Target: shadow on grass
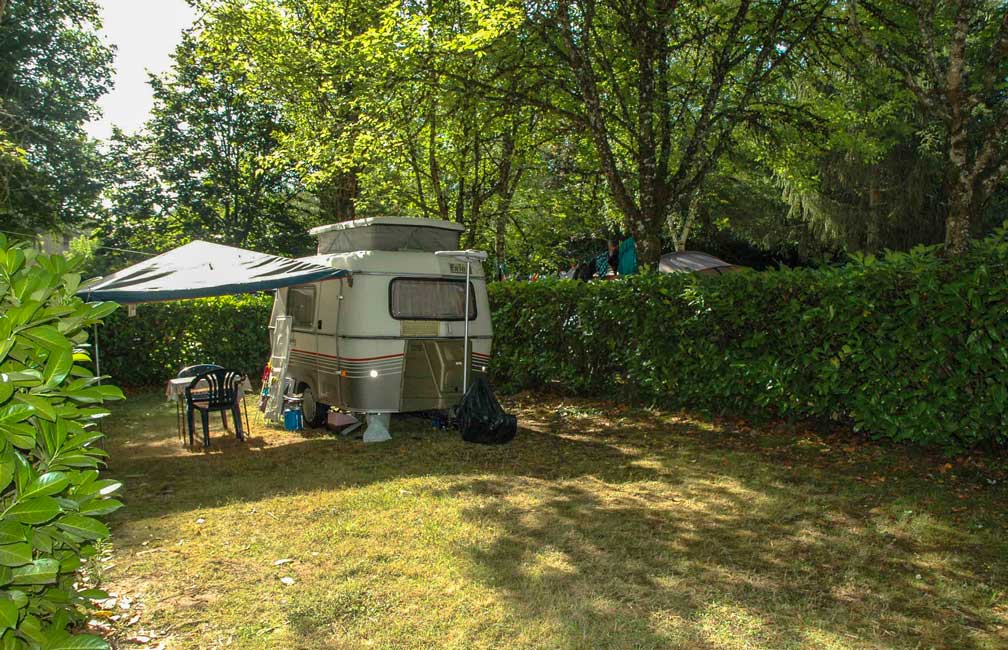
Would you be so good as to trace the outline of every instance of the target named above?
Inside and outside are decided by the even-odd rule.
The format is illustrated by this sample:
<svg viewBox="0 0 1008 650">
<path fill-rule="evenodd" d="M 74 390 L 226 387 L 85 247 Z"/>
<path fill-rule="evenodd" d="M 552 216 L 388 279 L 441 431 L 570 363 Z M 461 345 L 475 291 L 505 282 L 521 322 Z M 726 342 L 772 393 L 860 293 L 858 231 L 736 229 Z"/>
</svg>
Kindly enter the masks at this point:
<svg viewBox="0 0 1008 650">
<path fill-rule="evenodd" d="M 488 517 L 486 509 L 470 510 L 466 515 L 503 531 L 487 548 L 458 548 L 459 555 L 467 557 L 473 576 L 506 595 L 517 616 L 534 619 L 551 610 L 564 624 L 569 647 L 581 647 L 577 639 L 609 640 L 593 647 L 664 647 L 670 644 L 701 647 L 845 647 L 871 642 L 886 647 L 982 648 L 972 635 L 976 630 L 1003 638 L 970 594 L 957 594 L 958 586 L 978 581 L 977 550 L 909 542 L 875 531 L 869 522 L 853 520 L 799 494 L 772 490 L 755 500 L 746 494 L 711 486 L 691 490 L 682 507 L 602 499 L 596 492 L 569 486 L 544 487 L 533 514 L 505 509 Z M 474 481 L 463 490 L 491 494 L 507 489 L 496 481 Z M 956 554 L 937 567 L 919 558 L 934 553 Z"/>
<path fill-rule="evenodd" d="M 899 447 L 894 458 L 879 457 L 879 447 L 868 445 L 864 463 L 821 461 L 823 442 L 808 452 L 789 443 L 759 451 L 732 431 L 686 432 L 657 417 L 643 417 L 637 433 L 668 433 L 665 441 L 641 440 L 637 451 L 654 471 L 641 474 L 636 462 L 594 475 L 602 485 L 567 479 L 539 485 L 532 507 L 470 508 L 464 515 L 502 533 L 486 548 L 458 548 L 474 576 L 507 595 L 514 610 L 532 621 L 550 609 L 562 624 L 571 649 L 592 638 L 592 647 L 889 647 L 981 648 L 1008 647 L 1003 606 L 1006 546 L 997 533 L 976 537 L 950 513 L 966 510 L 953 490 L 921 480 L 927 455 Z M 476 479 L 454 489 L 456 495 L 508 496 L 511 477 Z M 1004 525 L 1003 489 L 979 493 L 972 508 L 990 507 L 994 524 Z M 576 456 L 586 441 L 555 437 L 557 456 Z M 896 480 L 884 486 L 861 483 L 865 472 L 890 471 Z M 807 464 L 796 469 L 780 467 L 782 458 Z"/>
<path fill-rule="evenodd" d="M 292 434 L 255 424 L 247 442 L 238 442 L 230 432 L 212 427 L 210 449 L 182 447 L 175 432 L 174 407 L 144 395 L 140 406 L 134 404 L 141 417 L 112 418 L 107 432 L 111 474 L 133 479 L 126 482 L 127 490 L 142 489 L 146 494 L 164 492 L 166 497 L 155 504 L 146 498 L 138 505 L 156 515 L 326 489 L 363 486 L 392 479 L 428 475 L 475 476 L 489 474 L 550 480 L 591 475 L 607 482 L 667 478 L 654 469 L 630 467 L 639 454 L 622 448 L 618 440 L 567 440 L 543 431 L 520 429 L 517 444 L 497 448 L 463 444 L 455 431 L 433 431 L 423 419 L 409 418 L 393 423 L 394 440 L 380 445 L 363 445 L 358 437 L 343 437 L 314 431 Z M 124 516 L 136 516 L 138 509 L 132 508 Z M 175 489 L 198 484 L 199 489 Z"/>
<path fill-rule="evenodd" d="M 400 423 L 395 441 L 378 447 L 329 436 L 291 437 L 279 445 L 272 436 L 255 436 L 256 443 L 243 445 L 218 436 L 210 453 L 183 452 L 163 442 L 174 415 L 153 402 L 144 417 L 116 422 L 109 433 L 115 474 L 126 477 L 129 490 L 143 492 L 120 517 L 139 518 L 277 496 L 368 485 L 410 477 L 438 476 L 452 478 L 440 496 L 460 498 L 463 517 L 494 534 L 481 543 L 454 548 L 463 575 L 499 593 L 514 618 L 549 632 L 549 647 L 773 647 L 913 647 L 996 648 L 1004 637 L 1005 544 L 996 534 L 969 532 L 952 519 L 949 490 L 922 479 L 924 460 L 909 452 L 891 460 L 875 446 L 833 457 L 822 449 L 834 443 L 813 440 L 805 443 L 694 423 L 641 412 L 617 422 L 599 416 L 558 418 L 529 412 L 514 444 L 502 448 L 463 445 L 454 432 L 432 432 L 420 423 Z M 299 609 L 297 633 L 310 638 L 329 618 L 306 605 Z M 971 505 L 1003 523 L 1003 493 L 979 494 Z M 863 483 L 864 474 L 888 472 L 889 482 Z"/>
</svg>

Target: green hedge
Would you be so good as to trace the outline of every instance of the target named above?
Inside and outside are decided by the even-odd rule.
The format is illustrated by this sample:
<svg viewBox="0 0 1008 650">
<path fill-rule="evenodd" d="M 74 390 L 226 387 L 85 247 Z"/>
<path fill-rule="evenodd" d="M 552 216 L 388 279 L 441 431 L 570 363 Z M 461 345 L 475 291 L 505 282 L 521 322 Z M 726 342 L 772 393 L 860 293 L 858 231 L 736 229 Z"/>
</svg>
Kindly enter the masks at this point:
<svg viewBox="0 0 1008 650">
<path fill-rule="evenodd" d="M 202 363 L 216 363 L 258 377 L 269 358 L 270 346 L 267 325 L 272 304 L 272 294 L 228 297 L 139 305 L 135 316 L 129 317 L 126 309 L 119 309 L 99 332 L 102 372 L 112 376 L 119 385 L 134 387 L 162 385 L 184 366 Z"/>
<path fill-rule="evenodd" d="M 554 387 L 577 394 L 615 396 L 722 414 L 830 419 L 849 423 L 873 435 L 958 448 L 989 442 L 1005 443 L 1008 423 L 1008 238 L 1003 228 L 960 259 L 945 261 L 934 248 L 877 258 L 866 257 L 841 268 L 786 270 L 714 276 L 648 274 L 611 282 L 544 281 L 533 283 L 497 283 L 490 290 L 495 332 L 493 371 L 502 389 Z"/>
</svg>

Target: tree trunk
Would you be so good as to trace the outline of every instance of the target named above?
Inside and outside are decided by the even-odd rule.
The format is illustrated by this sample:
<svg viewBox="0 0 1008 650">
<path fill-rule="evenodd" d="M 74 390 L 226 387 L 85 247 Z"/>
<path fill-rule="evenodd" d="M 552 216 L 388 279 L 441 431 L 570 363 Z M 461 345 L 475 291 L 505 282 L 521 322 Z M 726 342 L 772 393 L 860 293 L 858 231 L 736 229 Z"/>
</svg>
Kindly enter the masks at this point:
<svg viewBox="0 0 1008 650">
<path fill-rule="evenodd" d="M 449 207 L 442 183 L 437 152 L 437 103 L 433 101 L 428 114 L 428 152 L 429 174 L 431 179 L 432 191 L 434 192 L 437 205 L 439 218 L 443 220 L 449 220 Z"/>
<path fill-rule="evenodd" d="M 326 223 L 330 223 L 354 219 L 356 215 L 355 208 L 355 201 L 359 194 L 358 181 L 356 172 L 352 170 L 336 174 L 323 186 L 318 189 L 316 193 L 319 201 L 320 215 Z"/>
<path fill-rule="evenodd" d="M 465 225 L 464 212 L 464 207 L 466 187 L 465 176 L 460 176 L 458 180 L 458 192 L 456 199 L 454 213 L 454 218 L 455 222 L 461 225 Z"/>
<path fill-rule="evenodd" d="M 698 216 L 700 207 L 700 196 L 698 192 L 695 192 L 682 216 L 681 222 L 676 223 L 672 215 L 669 216 L 668 223 L 668 228 L 673 240 L 673 244 L 676 252 L 682 252 L 686 250 L 686 244 L 693 226 Z"/>
<path fill-rule="evenodd" d="M 624 182 L 619 170 L 616 158 L 609 139 L 608 127 L 602 105 L 602 95 L 599 91 L 590 62 L 574 35 L 575 31 L 586 34 L 592 31 L 593 12 L 585 12 L 581 17 L 581 24 L 576 29 L 572 23 L 572 15 L 569 1 L 565 0 L 558 3 L 558 15 L 561 20 L 561 29 L 570 59 L 570 65 L 578 86 L 580 98 L 584 105 L 585 125 L 594 144 L 599 159 L 600 169 L 607 182 L 607 186 L 617 207 L 623 215 L 626 229 L 633 233 L 638 243 L 638 256 L 643 264 L 656 264 L 660 246 L 646 243 L 652 236 L 647 232 L 653 229 L 654 222 L 643 214 Z"/>
<path fill-rule="evenodd" d="M 948 153 L 951 178 L 949 197 L 949 209 L 946 221 L 946 252 L 950 255 L 959 255 L 968 248 L 975 176 L 969 163 L 968 124 L 969 116 L 965 110 L 967 102 L 966 92 L 963 88 L 966 52 L 965 46 L 968 29 L 965 8 L 961 2 L 958 8 L 955 29 L 949 51 L 946 96 L 949 108 L 949 130 Z"/>
<path fill-rule="evenodd" d="M 499 197 L 499 207 L 495 225 L 495 252 L 497 268 L 495 274 L 498 280 L 503 279 L 506 250 L 506 233 L 507 221 L 510 214 L 510 208 L 514 195 L 524 171 L 524 167 L 518 164 L 517 169 L 513 164 L 516 145 L 517 118 L 510 129 L 505 129 L 503 136 L 501 159 L 496 192 Z"/>
<path fill-rule="evenodd" d="M 630 230 L 634 237 L 638 260 L 641 266 L 649 265 L 656 268 L 661 254 L 661 220 L 656 220 L 647 217 L 634 221 Z"/>
<path fill-rule="evenodd" d="M 879 243 L 881 216 L 881 191 L 878 186 L 878 178 L 881 171 L 880 166 L 875 166 L 869 181 L 868 202 L 868 206 L 869 220 L 866 228 L 865 241 L 865 249 L 869 252 L 875 253 L 879 248 Z"/>
<path fill-rule="evenodd" d="M 473 153 L 473 176 L 470 186 L 470 201 L 471 209 L 468 240 L 470 247 L 475 246 L 477 230 L 480 224 L 483 206 L 481 169 L 482 165 L 480 136 L 477 128 L 472 139 Z"/>
<path fill-rule="evenodd" d="M 507 211 L 502 209 L 498 214 L 495 226 L 496 228 L 495 250 L 496 264 L 497 267 L 495 275 L 499 281 L 503 278 L 504 261 L 506 252 L 506 233 Z"/>
<path fill-rule="evenodd" d="M 970 228 L 973 204 L 972 197 L 972 184 L 967 174 L 961 173 L 950 193 L 948 214 L 946 218 L 946 235 L 945 239 L 946 253 L 951 256 L 961 255 L 968 249 L 970 240 Z"/>
<path fill-rule="evenodd" d="M 225 243 L 234 246 L 239 245 L 239 243 L 233 240 L 233 225 L 231 215 L 231 207 L 229 199 L 225 199 L 223 202 L 223 219 L 224 226 L 222 230 L 224 231 Z"/>
</svg>

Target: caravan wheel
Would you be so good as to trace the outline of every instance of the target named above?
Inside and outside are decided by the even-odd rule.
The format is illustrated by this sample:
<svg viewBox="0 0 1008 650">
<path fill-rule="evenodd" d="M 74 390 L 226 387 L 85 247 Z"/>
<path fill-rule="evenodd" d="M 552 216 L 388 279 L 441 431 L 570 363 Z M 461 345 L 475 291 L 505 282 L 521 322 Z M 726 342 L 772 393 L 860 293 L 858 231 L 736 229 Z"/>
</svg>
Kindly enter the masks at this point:
<svg viewBox="0 0 1008 650">
<path fill-rule="evenodd" d="M 301 384 L 299 391 L 302 396 L 302 414 L 304 423 L 306 427 L 317 428 L 324 424 L 326 415 L 329 407 L 327 405 L 316 402 L 312 389 L 306 384 Z"/>
</svg>

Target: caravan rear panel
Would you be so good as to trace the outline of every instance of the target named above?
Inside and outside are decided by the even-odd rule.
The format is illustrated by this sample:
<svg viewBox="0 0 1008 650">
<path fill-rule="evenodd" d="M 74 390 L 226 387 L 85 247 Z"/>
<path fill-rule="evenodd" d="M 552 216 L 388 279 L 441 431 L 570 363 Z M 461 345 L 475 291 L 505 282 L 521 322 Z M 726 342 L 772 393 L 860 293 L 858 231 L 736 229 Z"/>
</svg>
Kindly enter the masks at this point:
<svg viewBox="0 0 1008 650">
<path fill-rule="evenodd" d="M 456 405 L 462 397 L 466 284 L 464 265 L 425 251 L 360 251 L 352 253 L 318 256 L 311 260 L 350 270 L 351 277 L 278 291 L 277 313 L 296 312 L 288 375 L 311 388 L 318 401 L 348 411 L 374 413 L 444 409 Z M 489 304 L 482 269 L 475 263 L 469 287 L 470 368 L 475 372 L 485 372 L 489 363 L 492 339 Z"/>
</svg>

